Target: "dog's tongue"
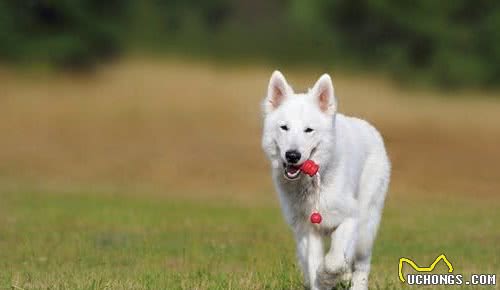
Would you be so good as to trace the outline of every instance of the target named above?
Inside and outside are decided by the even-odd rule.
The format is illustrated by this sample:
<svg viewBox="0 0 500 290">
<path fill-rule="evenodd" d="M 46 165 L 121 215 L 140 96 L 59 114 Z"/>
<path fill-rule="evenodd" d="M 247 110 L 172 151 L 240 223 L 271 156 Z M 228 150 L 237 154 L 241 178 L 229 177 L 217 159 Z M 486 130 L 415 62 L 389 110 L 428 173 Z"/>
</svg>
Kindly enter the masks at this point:
<svg viewBox="0 0 500 290">
<path fill-rule="evenodd" d="M 287 167 L 287 171 L 292 174 L 296 173 L 300 168 L 296 166 L 292 165 L 288 165 Z"/>
</svg>

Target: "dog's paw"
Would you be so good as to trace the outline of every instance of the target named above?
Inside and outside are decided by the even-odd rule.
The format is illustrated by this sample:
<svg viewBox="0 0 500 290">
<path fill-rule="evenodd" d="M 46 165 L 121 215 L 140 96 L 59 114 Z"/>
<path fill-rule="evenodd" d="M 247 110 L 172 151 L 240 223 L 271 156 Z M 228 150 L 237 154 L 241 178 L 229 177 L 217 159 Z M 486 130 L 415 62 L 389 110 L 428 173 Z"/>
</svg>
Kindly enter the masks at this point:
<svg viewBox="0 0 500 290">
<path fill-rule="evenodd" d="M 302 285 L 303 285 L 303 289 L 306 290 L 310 290 L 312 289 L 311 286 L 309 279 L 305 278 Z"/>
<path fill-rule="evenodd" d="M 336 257 L 332 255 L 326 255 L 326 256 L 324 260 L 324 270 L 333 274 L 343 274 L 349 272 L 350 272 L 350 268 L 349 264 L 344 257 Z"/>
<path fill-rule="evenodd" d="M 340 280 L 343 281 L 352 281 L 353 276 L 352 271 L 346 271 L 341 274 Z"/>
<path fill-rule="evenodd" d="M 339 289 L 337 290 L 344 289 L 348 289 L 351 285 L 351 274 L 347 266 L 341 264 L 337 265 L 329 265 L 324 263 L 318 268 L 317 275 L 317 283 L 321 289 Z"/>
<path fill-rule="evenodd" d="M 323 263 L 318 269 L 317 274 L 317 283 L 321 290 L 322 289 L 330 289 L 336 285 L 339 282 L 341 274 L 339 271 L 338 273 L 330 271 Z"/>
</svg>

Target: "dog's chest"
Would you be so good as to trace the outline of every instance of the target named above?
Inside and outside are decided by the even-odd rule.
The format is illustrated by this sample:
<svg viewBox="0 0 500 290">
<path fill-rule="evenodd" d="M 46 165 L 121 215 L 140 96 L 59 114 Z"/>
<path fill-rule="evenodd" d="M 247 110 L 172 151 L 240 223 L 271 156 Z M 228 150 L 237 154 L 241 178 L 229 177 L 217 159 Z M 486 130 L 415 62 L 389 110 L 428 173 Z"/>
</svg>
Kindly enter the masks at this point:
<svg viewBox="0 0 500 290">
<path fill-rule="evenodd" d="M 315 226 L 318 229 L 329 231 L 333 229 L 338 225 L 342 218 L 341 209 L 337 207 L 342 205 L 332 202 L 332 196 L 326 196 L 334 194 L 322 191 L 324 188 L 319 188 L 317 183 L 313 182 L 310 178 L 293 183 L 282 183 L 280 187 L 280 193 L 282 197 L 283 206 L 285 218 L 290 225 L 293 226 L 301 225 L 312 226 L 310 219 L 312 213 L 317 212 L 321 214 L 322 220 L 320 224 Z"/>
<path fill-rule="evenodd" d="M 295 182 L 281 184 L 281 188 L 282 198 L 286 208 L 285 214 L 291 224 L 303 223 L 308 221 L 312 212 L 317 211 L 322 207 L 320 203 L 318 186 L 309 178 L 303 178 L 305 179 Z"/>
</svg>

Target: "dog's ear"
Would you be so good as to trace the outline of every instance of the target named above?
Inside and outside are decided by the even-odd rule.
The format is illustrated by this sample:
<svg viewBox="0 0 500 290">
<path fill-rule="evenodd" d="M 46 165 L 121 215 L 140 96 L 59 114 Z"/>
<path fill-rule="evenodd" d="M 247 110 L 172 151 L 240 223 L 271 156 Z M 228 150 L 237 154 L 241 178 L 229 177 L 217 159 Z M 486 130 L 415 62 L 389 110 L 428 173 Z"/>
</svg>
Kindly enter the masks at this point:
<svg viewBox="0 0 500 290">
<path fill-rule="evenodd" d="M 270 79 L 268 87 L 267 96 L 263 104 L 263 109 L 266 114 L 271 112 L 280 106 L 283 102 L 289 95 L 293 93 L 293 91 L 280 71 L 276 70 L 273 73 Z"/>
<path fill-rule="evenodd" d="M 333 84 L 331 78 L 328 74 L 323 74 L 318 80 L 311 91 L 312 91 L 313 97 L 320 107 L 321 111 L 327 114 L 332 115 L 336 112 L 337 108 L 337 101 L 335 97 L 334 92 Z"/>
</svg>

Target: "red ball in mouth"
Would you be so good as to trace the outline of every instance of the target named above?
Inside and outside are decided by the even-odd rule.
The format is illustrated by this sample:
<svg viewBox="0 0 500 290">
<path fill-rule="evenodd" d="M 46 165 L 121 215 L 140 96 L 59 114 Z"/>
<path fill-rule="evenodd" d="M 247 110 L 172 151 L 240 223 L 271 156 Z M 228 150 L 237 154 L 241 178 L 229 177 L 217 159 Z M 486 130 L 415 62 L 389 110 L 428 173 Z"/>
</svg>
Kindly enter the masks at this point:
<svg viewBox="0 0 500 290">
<path fill-rule="evenodd" d="M 320 224 L 322 220 L 322 217 L 320 213 L 316 212 L 315 212 L 311 214 L 310 219 L 311 223 L 316 224 Z"/>
<path fill-rule="evenodd" d="M 318 165 L 313 161 L 309 159 L 308 159 L 300 166 L 300 170 L 306 174 L 312 177 L 313 176 L 317 173 L 319 169 L 319 165 Z"/>
<path fill-rule="evenodd" d="M 317 174 L 319 170 L 319 165 L 317 164 L 312 160 L 309 159 L 300 165 L 296 165 L 283 163 L 284 171 L 284 176 L 289 180 L 293 180 L 299 178 L 299 175 L 301 172 L 308 175 L 312 177 L 313 176 Z"/>
</svg>

